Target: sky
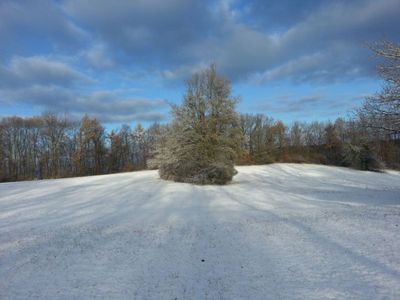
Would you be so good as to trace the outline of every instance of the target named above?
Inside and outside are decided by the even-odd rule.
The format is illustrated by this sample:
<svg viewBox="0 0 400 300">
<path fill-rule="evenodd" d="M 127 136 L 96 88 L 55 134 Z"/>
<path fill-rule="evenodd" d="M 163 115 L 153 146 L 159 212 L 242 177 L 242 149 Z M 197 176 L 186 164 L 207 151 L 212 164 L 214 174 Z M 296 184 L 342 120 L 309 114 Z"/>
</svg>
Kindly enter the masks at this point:
<svg viewBox="0 0 400 300">
<path fill-rule="evenodd" d="M 12 115 L 29 116 L 49 111 L 80 118 L 85 113 L 97 118 L 108 126 L 139 123 L 169 122 L 169 103 L 180 103 L 185 90 L 185 81 L 195 72 L 215 63 L 219 72 L 231 80 L 233 95 L 241 98 L 238 109 L 241 113 L 262 113 L 285 122 L 320 120 L 333 120 L 340 116 L 345 117 L 361 104 L 364 98 L 378 91 L 382 84 L 376 74 L 377 60 L 368 48 L 369 43 L 380 40 L 400 41 L 400 0 L 250 0 L 117 0 L 35 0 L 17 1 L 0 0 L 0 116 Z"/>
</svg>

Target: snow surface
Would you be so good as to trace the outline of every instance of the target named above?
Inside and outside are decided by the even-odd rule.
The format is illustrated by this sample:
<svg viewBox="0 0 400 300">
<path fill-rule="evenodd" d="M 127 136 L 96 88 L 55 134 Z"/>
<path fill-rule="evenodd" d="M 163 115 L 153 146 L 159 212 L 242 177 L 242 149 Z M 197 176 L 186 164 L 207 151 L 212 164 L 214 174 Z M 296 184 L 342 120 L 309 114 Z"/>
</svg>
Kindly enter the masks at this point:
<svg viewBox="0 0 400 300">
<path fill-rule="evenodd" d="M 239 173 L 232 184 L 225 186 L 196 186 L 159 180 L 156 171 L 149 171 L 77 178 L 0 184 L 0 299 L 265 299 L 400 299 L 400 173 L 394 171 L 383 174 L 314 165 L 276 164 L 267 166 L 238 167 Z"/>
</svg>

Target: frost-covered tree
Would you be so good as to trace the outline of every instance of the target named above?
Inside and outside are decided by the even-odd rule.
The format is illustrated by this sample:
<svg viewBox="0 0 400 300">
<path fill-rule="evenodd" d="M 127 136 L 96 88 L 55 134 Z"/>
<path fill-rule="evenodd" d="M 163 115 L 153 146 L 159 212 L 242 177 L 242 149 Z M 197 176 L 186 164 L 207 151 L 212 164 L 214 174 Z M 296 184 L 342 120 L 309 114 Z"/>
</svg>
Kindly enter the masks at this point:
<svg viewBox="0 0 400 300">
<path fill-rule="evenodd" d="M 134 153 L 135 163 L 139 169 L 144 169 L 146 166 L 147 152 L 146 133 L 144 127 L 139 123 L 135 128 L 132 134 L 134 147 Z"/>
<path fill-rule="evenodd" d="M 234 168 L 234 161 L 241 144 L 241 137 L 237 114 L 235 108 L 238 99 L 231 96 L 231 87 L 228 81 L 217 74 L 215 66 L 213 65 L 208 68 L 193 75 L 187 83 L 187 88 L 182 106 L 173 106 L 173 121 L 169 128 L 165 141 L 157 156 L 160 177 L 164 179 L 199 184 L 227 184 L 237 172 Z"/>
<path fill-rule="evenodd" d="M 360 112 L 360 116 L 370 128 L 390 134 L 399 134 L 400 130 L 400 45 L 390 42 L 388 41 L 375 43 L 371 48 L 377 56 L 383 60 L 383 62 L 378 68 L 379 76 L 384 80 L 385 84 L 382 90 L 375 95 L 367 98 Z"/>
</svg>

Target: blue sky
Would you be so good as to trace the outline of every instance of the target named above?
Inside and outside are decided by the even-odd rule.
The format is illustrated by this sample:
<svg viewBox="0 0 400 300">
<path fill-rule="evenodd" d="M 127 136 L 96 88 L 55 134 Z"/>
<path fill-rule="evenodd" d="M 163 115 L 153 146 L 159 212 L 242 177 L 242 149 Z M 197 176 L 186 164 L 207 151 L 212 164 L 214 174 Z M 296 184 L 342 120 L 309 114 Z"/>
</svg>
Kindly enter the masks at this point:
<svg viewBox="0 0 400 300">
<path fill-rule="evenodd" d="M 254 0 L 250 1 L 230 0 L 121 0 L 117 1 L 99 0 L 38 0 L 14 1 L 0 0 L 0 116 L 15 115 L 28 116 L 47 111 L 66 113 L 73 117 L 80 117 L 86 112 L 112 127 L 122 123 L 144 123 L 169 121 L 169 102 L 180 103 L 185 89 L 184 81 L 194 72 L 214 62 L 221 73 L 232 81 L 233 94 L 242 98 L 238 108 L 242 113 L 263 113 L 286 122 L 318 120 L 332 120 L 339 116 L 345 116 L 362 102 L 363 98 L 380 89 L 380 83 L 375 74 L 375 67 L 378 62 L 366 45 L 377 40 L 387 39 L 399 42 L 400 32 L 400 0 L 318 0 L 290 1 Z"/>
</svg>

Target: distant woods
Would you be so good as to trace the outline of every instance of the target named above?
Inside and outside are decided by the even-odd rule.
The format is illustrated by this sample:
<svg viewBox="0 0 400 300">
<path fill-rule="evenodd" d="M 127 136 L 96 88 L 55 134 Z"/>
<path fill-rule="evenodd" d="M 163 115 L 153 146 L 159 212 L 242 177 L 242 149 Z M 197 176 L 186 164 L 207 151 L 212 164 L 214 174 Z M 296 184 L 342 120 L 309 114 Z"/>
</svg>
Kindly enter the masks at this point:
<svg viewBox="0 0 400 300">
<path fill-rule="evenodd" d="M 241 130 L 244 136 L 243 147 L 243 154 L 238 163 L 245 164 L 261 164 L 277 162 L 312 163 L 350 167 L 362 170 L 378 170 L 385 166 L 389 168 L 400 168 L 400 139 L 396 139 L 393 135 L 381 131 L 377 131 L 367 127 L 363 120 L 356 118 L 347 120 L 339 118 L 334 122 L 295 122 L 288 126 L 281 122 L 263 115 L 241 115 L 240 120 Z"/>
<path fill-rule="evenodd" d="M 105 174 L 145 169 L 149 168 L 149 160 L 154 158 L 162 144 L 167 142 L 168 134 L 171 125 L 154 124 L 148 128 L 138 125 L 133 128 L 127 125 L 107 133 L 102 125 L 95 119 L 86 116 L 78 123 L 67 118 L 51 114 L 45 114 L 37 117 L 23 118 L 16 117 L 4 118 L 0 121 L 0 181 L 10 181 Z M 314 122 L 310 123 L 296 122 L 287 125 L 280 121 L 276 121 L 264 115 L 247 115 L 240 115 L 237 127 L 240 137 L 231 142 L 241 142 L 234 155 L 236 164 L 264 164 L 276 162 L 315 163 L 352 167 L 359 169 L 378 169 L 383 166 L 400 169 L 400 139 L 394 135 L 368 127 L 362 119 L 338 119 L 334 122 Z M 187 152 L 186 155 L 196 157 L 196 152 Z"/>
<path fill-rule="evenodd" d="M 158 134 L 158 125 L 154 125 L 145 130 L 139 123 L 134 129 L 125 124 L 118 130 L 107 133 L 102 125 L 96 119 L 85 116 L 78 122 L 53 114 L 48 113 L 41 116 L 26 118 L 15 117 L 3 118 L 0 122 L 0 181 L 9 181 L 33 179 L 69 177 L 112 173 L 145 169 L 147 165 L 147 160 L 154 144 L 153 140 Z"/>
<path fill-rule="evenodd" d="M 153 168 L 160 168 L 160 176 L 166 179 L 196 183 L 227 183 L 235 173 L 234 164 L 264 164 L 278 162 L 314 163 L 349 167 L 362 170 L 378 170 L 385 167 L 400 169 L 400 47 L 392 43 L 376 43 L 371 49 L 384 60 L 378 71 L 385 84 L 382 90 L 375 95 L 367 98 L 362 106 L 352 118 L 346 119 L 339 118 L 333 122 L 295 122 L 287 124 L 264 115 L 239 114 L 235 112 L 236 99 L 231 96 L 229 82 L 217 74 L 214 66 L 194 75 L 189 81 L 182 105 L 173 107 L 173 121 L 169 124 L 154 124 L 146 128 L 139 124 L 132 128 L 128 125 L 124 125 L 108 133 L 98 120 L 85 115 L 80 121 L 73 121 L 67 117 L 49 113 L 33 117 L 9 117 L 0 119 L 0 182 L 35 179 L 54 178 L 104 174 Z"/>
</svg>

